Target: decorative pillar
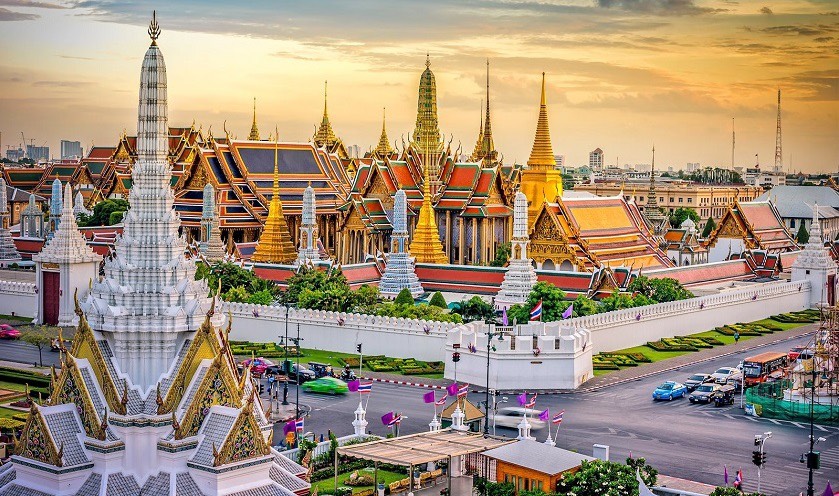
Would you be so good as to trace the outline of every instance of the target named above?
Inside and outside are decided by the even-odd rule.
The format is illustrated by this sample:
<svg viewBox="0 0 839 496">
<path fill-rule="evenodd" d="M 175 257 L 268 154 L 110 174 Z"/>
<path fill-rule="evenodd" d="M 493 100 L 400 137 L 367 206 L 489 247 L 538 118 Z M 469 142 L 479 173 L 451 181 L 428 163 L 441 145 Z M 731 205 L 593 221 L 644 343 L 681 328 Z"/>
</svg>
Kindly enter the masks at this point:
<svg viewBox="0 0 839 496">
<path fill-rule="evenodd" d="M 7 196 L 7 186 L 4 178 L 0 177 L 0 264 L 4 265 L 10 263 L 19 262 L 21 257 L 15 246 L 8 229 L 10 223 Z"/>
<path fill-rule="evenodd" d="M 366 412 L 363 407 L 361 400 L 360 399 L 358 407 L 354 412 L 355 418 L 352 424 L 354 429 L 355 436 L 365 436 L 367 431 L 366 430 L 368 423 L 366 420 Z"/>
<path fill-rule="evenodd" d="M 316 220 L 316 206 L 315 193 L 310 183 L 304 191 L 303 196 L 302 216 L 299 231 L 300 235 L 297 262 L 297 266 L 312 262 L 316 262 L 320 260 L 320 255 L 317 243 L 319 229 Z"/>
<path fill-rule="evenodd" d="M 527 198 L 524 193 L 518 192 L 515 197 L 514 206 L 513 237 L 511 241 L 511 251 L 509 263 L 500 289 L 495 301 L 496 309 L 501 310 L 506 309 L 515 304 L 521 304 L 525 302 L 537 281 L 537 277 L 531 261 L 527 255 L 527 248 L 529 243 L 528 230 L 528 205 Z"/>
<path fill-rule="evenodd" d="M 458 401 L 456 408 L 452 414 L 452 423 L 451 427 L 453 430 L 466 431 L 469 429 L 464 423 L 465 415 L 461 409 Z"/>
<path fill-rule="evenodd" d="M 535 438 L 531 436 L 531 426 L 526 416 L 524 416 L 521 421 L 518 425 L 518 435 L 516 439 L 520 440 L 524 439 L 531 440 L 535 440 Z"/>
</svg>

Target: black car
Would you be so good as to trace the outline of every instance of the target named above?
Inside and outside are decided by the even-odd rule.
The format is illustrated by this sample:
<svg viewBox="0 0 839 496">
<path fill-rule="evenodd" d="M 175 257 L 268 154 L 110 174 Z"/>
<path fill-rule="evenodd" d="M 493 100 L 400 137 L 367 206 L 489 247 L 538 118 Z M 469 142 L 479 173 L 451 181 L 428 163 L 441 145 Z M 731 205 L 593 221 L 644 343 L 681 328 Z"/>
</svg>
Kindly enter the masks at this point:
<svg viewBox="0 0 839 496">
<path fill-rule="evenodd" d="M 713 383 L 700 384 L 690 395 L 689 398 L 690 403 L 708 403 L 713 402 L 716 395 L 721 386 Z"/>
<path fill-rule="evenodd" d="M 709 374 L 701 373 L 691 375 L 688 379 L 683 382 L 687 388 L 689 392 L 691 392 L 696 389 L 699 385 L 710 382 L 713 382 L 713 380 Z"/>
<path fill-rule="evenodd" d="M 287 361 L 285 366 L 281 365 L 273 365 L 266 368 L 265 375 L 271 374 L 278 375 L 287 375 L 289 382 L 302 384 L 310 380 L 313 380 L 317 378 L 316 374 L 311 370 L 306 368 L 301 365 L 298 373 L 298 365 Z"/>
</svg>

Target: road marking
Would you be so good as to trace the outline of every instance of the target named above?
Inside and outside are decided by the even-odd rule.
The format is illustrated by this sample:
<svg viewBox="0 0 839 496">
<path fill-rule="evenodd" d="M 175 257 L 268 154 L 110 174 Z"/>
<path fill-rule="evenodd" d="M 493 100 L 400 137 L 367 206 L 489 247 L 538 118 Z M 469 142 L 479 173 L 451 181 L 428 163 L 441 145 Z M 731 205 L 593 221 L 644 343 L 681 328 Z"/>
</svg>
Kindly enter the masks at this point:
<svg viewBox="0 0 839 496">
<path fill-rule="evenodd" d="M 814 423 L 814 427 L 817 429 L 818 429 L 823 432 L 827 432 L 829 430 L 819 425 L 815 425 Z"/>
<path fill-rule="evenodd" d="M 791 423 L 797 427 L 802 428 L 806 428 L 805 426 L 799 423 L 794 421 L 790 421 L 790 423 Z"/>
<path fill-rule="evenodd" d="M 774 419 L 767 419 L 771 422 L 777 425 L 782 425 L 778 420 Z"/>
</svg>

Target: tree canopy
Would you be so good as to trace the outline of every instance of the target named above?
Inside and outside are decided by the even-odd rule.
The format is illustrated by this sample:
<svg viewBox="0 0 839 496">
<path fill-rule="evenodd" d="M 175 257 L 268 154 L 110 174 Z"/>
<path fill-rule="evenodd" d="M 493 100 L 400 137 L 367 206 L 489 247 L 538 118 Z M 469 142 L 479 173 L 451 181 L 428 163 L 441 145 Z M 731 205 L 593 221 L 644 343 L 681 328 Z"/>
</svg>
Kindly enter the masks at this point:
<svg viewBox="0 0 839 496">
<path fill-rule="evenodd" d="M 701 235 L 703 239 L 704 238 L 707 238 L 716 228 L 716 224 L 712 216 L 709 216 L 708 220 L 706 223 Z"/>
<path fill-rule="evenodd" d="M 583 461 L 579 471 L 562 478 L 557 484 L 557 494 L 573 494 L 577 496 L 638 496 L 638 485 L 636 477 L 636 469 L 640 474 L 641 478 L 648 487 L 654 486 L 656 481 L 658 472 L 646 463 L 644 458 L 635 459 L 629 458 L 625 464 L 597 460 L 591 461 Z"/>
<path fill-rule="evenodd" d="M 433 295 L 429 302 L 429 305 L 434 306 L 445 309 L 449 308 L 448 307 L 446 301 L 442 294 L 438 291 L 433 294 Z"/>
<path fill-rule="evenodd" d="M 698 225 L 700 221 L 700 218 L 697 212 L 693 208 L 685 207 L 678 207 L 673 213 L 670 217 L 669 221 L 672 227 L 676 228 L 680 227 L 683 222 L 687 219 L 690 218 L 694 223 Z"/>
<path fill-rule="evenodd" d="M 540 281 L 535 284 L 524 305 L 513 305 L 508 311 L 508 319 L 521 323 L 529 321 L 530 310 L 535 307 L 540 300 L 542 301 L 542 314 L 541 321 L 546 322 L 560 320 L 562 313 L 571 303 L 565 300 L 566 293 L 556 286 L 548 282 Z"/>
<path fill-rule="evenodd" d="M 102 201 L 96 204 L 91 215 L 82 214 L 79 219 L 78 224 L 83 227 L 112 225 L 122 221 L 122 215 L 115 215 L 112 219 L 112 214 L 116 212 L 126 212 L 129 208 L 128 200 L 115 198 Z M 111 222 L 113 220 L 116 222 Z"/>
<path fill-rule="evenodd" d="M 809 230 L 805 229 L 805 225 L 803 221 L 802 221 L 796 235 L 796 241 L 800 244 L 804 244 L 808 243 L 809 239 Z"/>
<path fill-rule="evenodd" d="M 453 312 L 460 315 L 464 321 L 469 322 L 478 320 L 485 321 L 494 318 L 495 314 L 494 309 L 490 303 L 488 303 L 478 296 L 475 296 L 470 299 L 461 301 L 453 308 Z"/>
<path fill-rule="evenodd" d="M 511 254 L 511 244 L 509 241 L 498 246 L 495 259 L 491 261 L 489 265 L 495 267 L 502 267 L 506 265 L 508 261 Z"/>
<path fill-rule="evenodd" d="M 645 276 L 640 276 L 630 283 L 628 287 L 628 291 L 642 295 L 648 298 L 654 303 L 658 303 L 674 301 L 692 298 L 694 295 L 682 286 L 676 279 L 670 278 L 665 278 L 651 279 Z"/>
</svg>

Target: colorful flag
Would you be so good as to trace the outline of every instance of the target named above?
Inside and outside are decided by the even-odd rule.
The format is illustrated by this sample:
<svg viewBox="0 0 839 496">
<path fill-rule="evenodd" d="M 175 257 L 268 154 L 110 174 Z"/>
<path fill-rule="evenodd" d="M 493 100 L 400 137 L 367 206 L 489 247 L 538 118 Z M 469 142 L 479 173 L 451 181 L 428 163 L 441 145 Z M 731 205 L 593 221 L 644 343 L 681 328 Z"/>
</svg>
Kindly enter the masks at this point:
<svg viewBox="0 0 839 496">
<path fill-rule="evenodd" d="M 283 427 L 283 432 L 286 436 L 287 435 L 291 432 L 295 432 L 295 421 L 293 420 L 289 420 L 291 421 L 286 422 Z"/>
<path fill-rule="evenodd" d="M 295 430 L 298 432 L 303 432 L 304 430 L 304 418 L 300 418 L 296 420 L 295 425 Z"/>
<path fill-rule="evenodd" d="M 451 396 L 456 396 L 458 392 L 458 387 L 457 383 L 453 383 L 447 387 L 447 394 Z"/>
<path fill-rule="evenodd" d="M 519 405 L 523 407 L 527 402 L 527 393 L 525 392 L 517 396 Z"/>
<path fill-rule="evenodd" d="M 540 321 L 542 313 L 542 300 L 540 299 L 538 303 L 531 309 L 530 314 L 530 321 Z"/>
<path fill-rule="evenodd" d="M 390 426 L 397 425 L 401 422 L 402 418 L 402 414 L 397 414 L 393 416 L 393 417 L 387 425 Z"/>
<path fill-rule="evenodd" d="M 538 392 L 537 394 L 536 392 L 530 400 L 530 401 L 526 403 L 525 407 L 528 408 L 532 408 L 534 407 L 536 403 L 536 399 L 538 395 Z"/>
<path fill-rule="evenodd" d="M 506 308 L 504 308 L 502 314 L 502 322 L 503 326 L 508 326 L 509 324 L 507 312 Z"/>
<path fill-rule="evenodd" d="M 729 477 L 726 464 L 725 466 L 724 464 L 724 482 L 727 487 L 729 483 Z"/>
<path fill-rule="evenodd" d="M 360 382 L 359 380 L 354 380 L 347 382 L 347 385 L 349 392 L 357 392 L 359 388 Z"/>
<path fill-rule="evenodd" d="M 538 419 L 544 421 L 548 421 L 550 416 L 549 409 L 546 409 L 540 413 Z"/>
<path fill-rule="evenodd" d="M 467 396 L 468 392 L 469 384 L 465 384 L 457 390 L 457 396 L 458 398 Z"/>
<path fill-rule="evenodd" d="M 740 489 L 743 480 L 742 475 L 742 467 L 737 473 L 734 481 L 733 486 L 738 489 Z"/>
<path fill-rule="evenodd" d="M 359 383 L 359 385 L 357 391 L 361 394 L 369 394 L 372 392 L 372 388 L 373 382 L 371 381 L 369 382 Z"/>
<path fill-rule="evenodd" d="M 395 416 L 394 412 L 391 411 L 382 416 L 381 418 L 383 425 L 387 426 L 391 425 L 391 421 L 393 420 Z"/>
<path fill-rule="evenodd" d="M 565 311 L 563 311 L 562 315 L 562 319 L 567 319 L 572 317 L 573 315 L 573 303 L 567 307 Z"/>
<path fill-rule="evenodd" d="M 825 491 L 824 491 L 822 496 L 834 496 L 835 493 L 834 492 L 832 489 L 830 482 L 828 481 Z"/>
<path fill-rule="evenodd" d="M 434 391 L 429 391 L 423 395 L 423 399 L 424 403 L 434 403 L 435 401 L 435 396 Z"/>
<path fill-rule="evenodd" d="M 560 412 L 553 416 L 552 421 L 552 423 L 556 425 L 561 424 L 563 420 L 564 410 L 561 410 Z M 631 459 L 631 454 L 630 457 Z"/>
<path fill-rule="evenodd" d="M 444 394 L 439 400 L 435 401 L 435 405 L 438 406 L 442 406 L 446 403 L 448 395 L 446 394 Z"/>
</svg>

